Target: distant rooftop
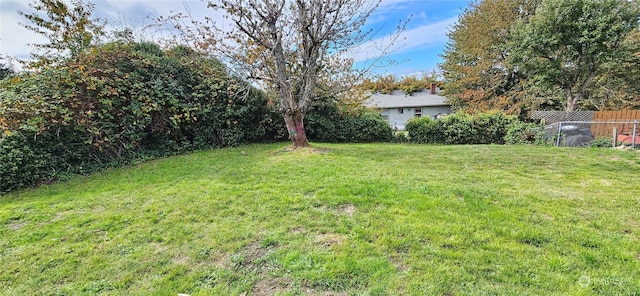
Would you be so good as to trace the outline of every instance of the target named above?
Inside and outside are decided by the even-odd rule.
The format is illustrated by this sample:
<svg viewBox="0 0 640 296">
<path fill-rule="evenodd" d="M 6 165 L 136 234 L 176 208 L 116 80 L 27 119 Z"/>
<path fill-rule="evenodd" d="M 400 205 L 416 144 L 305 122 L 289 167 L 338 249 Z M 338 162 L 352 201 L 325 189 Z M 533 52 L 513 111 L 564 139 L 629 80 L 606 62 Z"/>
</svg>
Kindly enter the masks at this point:
<svg viewBox="0 0 640 296">
<path fill-rule="evenodd" d="M 408 95 L 399 90 L 395 91 L 391 94 L 374 93 L 365 103 L 366 106 L 376 108 L 400 108 L 426 106 L 449 106 L 446 97 L 439 95 L 440 90 L 436 88 L 436 94 L 431 94 L 429 89 L 425 89 L 425 90 Z"/>
</svg>

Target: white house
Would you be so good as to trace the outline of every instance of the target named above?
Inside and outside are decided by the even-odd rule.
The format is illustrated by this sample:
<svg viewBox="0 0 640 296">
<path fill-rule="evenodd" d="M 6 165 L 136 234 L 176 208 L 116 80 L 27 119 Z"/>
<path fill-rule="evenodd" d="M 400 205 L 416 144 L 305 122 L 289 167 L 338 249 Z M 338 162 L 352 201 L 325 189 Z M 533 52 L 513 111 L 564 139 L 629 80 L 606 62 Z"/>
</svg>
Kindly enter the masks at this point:
<svg viewBox="0 0 640 296">
<path fill-rule="evenodd" d="M 408 120 L 415 117 L 428 116 L 435 118 L 439 115 L 448 114 L 452 112 L 446 97 L 439 95 L 440 90 L 433 85 L 428 89 L 408 95 L 401 91 L 395 91 L 391 94 L 387 94 L 375 93 L 365 102 L 366 106 L 379 109 L 384 119 L 395 129 L 403 131 Z"/>
</svg>

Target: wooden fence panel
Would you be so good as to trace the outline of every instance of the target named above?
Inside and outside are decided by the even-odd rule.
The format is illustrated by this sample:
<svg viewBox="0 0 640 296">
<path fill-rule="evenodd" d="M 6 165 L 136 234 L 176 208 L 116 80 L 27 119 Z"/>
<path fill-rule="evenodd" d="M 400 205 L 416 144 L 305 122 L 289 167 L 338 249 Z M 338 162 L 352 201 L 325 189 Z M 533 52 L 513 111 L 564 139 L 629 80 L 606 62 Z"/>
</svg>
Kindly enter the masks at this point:
<svg viewBox="0 0 640 296">
<path fill-rule="evenodd" d="M 594 114 L 594 121 L 599 122 L 597 121 L 607 122 L 611 121 L 616 122 L 631 122 L 636 120 L 640 121 L 640 110 L 619 110 L 617 111 L 596 111 Z M 633 128 L 633 124 L 624 124 L 591 124 L 591 131 L 595 138 L 604 137 L 612 137 L 612 132 L 614 127 L 617 127 L 619 134 L 627 133 L 631 133 Z"/>
</svg>

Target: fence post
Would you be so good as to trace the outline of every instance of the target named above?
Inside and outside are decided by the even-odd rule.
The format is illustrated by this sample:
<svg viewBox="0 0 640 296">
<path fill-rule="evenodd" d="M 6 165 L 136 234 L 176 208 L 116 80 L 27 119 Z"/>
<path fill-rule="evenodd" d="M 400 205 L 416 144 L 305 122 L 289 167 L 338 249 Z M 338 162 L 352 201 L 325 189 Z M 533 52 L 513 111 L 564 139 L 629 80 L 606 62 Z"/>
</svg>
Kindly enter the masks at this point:
<svg viewBox="0 0 640 296">
<path fill-rule="evenodd" d="M 613 148 L 617 147 L 617 141 L 618 131 L 617 127 L 613 127 L 613 135 L 612 146 Z"/>
<path fill-rule="evenodd" d="M 556 147 L 559 147 L 560 146 L 560 142 L 562 127 L 563 122 L 560 122 L 558 128 L 557 136 L 556 141 Z"/>
<path fill-rule="evenodd" d="M 638 120 L 634 120 L 634 123 L 632 135 L 632 148 L 635 148 L 636 143 L 636 139 L 637 131 Z"/>
</svg>

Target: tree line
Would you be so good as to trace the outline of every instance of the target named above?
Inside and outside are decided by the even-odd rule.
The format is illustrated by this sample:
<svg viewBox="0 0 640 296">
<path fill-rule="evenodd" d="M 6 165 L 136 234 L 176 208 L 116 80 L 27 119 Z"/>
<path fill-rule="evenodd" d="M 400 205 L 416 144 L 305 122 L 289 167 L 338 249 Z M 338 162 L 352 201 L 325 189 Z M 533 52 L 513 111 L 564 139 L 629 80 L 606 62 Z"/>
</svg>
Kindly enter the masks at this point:
<svg viewBox="0 0 640 296">
<path fill-rule="evenodd" d="M 446 86 L 446 93 L 455 109 L 473 112 L 495 110 L 522 116 L 533 110 L 608 110 L 640 107 L 640 89 L 637 82 L 640 78 L 640 34 L 638 25 L 640 9 L 637 1 L 615 0 L 483 0 L 471 3 L 448 34 L 449 41 L 443 54 L 444 61 L 441 65 Z"/>
</svg>

